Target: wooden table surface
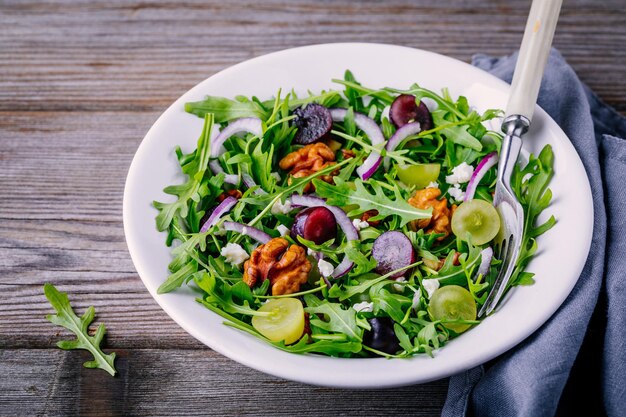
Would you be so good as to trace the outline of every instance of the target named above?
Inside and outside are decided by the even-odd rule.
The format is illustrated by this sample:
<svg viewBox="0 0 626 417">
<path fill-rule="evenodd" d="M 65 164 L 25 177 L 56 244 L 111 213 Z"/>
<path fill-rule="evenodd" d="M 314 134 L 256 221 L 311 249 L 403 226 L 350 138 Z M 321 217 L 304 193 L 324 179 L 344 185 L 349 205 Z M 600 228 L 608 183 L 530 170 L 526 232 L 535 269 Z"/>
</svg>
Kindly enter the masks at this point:
<svg viewBox="0 0 626 417">
<path fill-rule="evenodd" d="M 339 390 L 308 386 L 264 375 L 217 354 L 188 335 L 161 310 L 142 285 L 128 254 L 122 227 L 122 198 L 125 176 L 134 153 L 147 130 L 165 108 L 193 85 L 220 70 L 241 61 L 276 50 L 315 43 L 354 41 L 392 43 L 427 49 L 468 61 L 474 52 L 505 55 L 518 48 L 530 1 L 463 0 L 323 1 L 199 1 L 67 0 L 45 1 L 0 0 L 0 314 L 0 414 L 7 415 L 301 415 L 438 415 L 446 397 L 447 381 L 387 390 Z M 626 5 L 624 0 L 566 0 L 554 43 L 586 83 L 621 112 L 626 112 Z M 51 310 L 42 293 L 43 282 L 52 282 L 68 294 L 79 312 L 94 304 L 100 320 L 108 326 L 107 348 L 118 351 L 118 377 L 80 366 L 89 355 L 55 348 L 55 342 L 67 333 L 43 319 Z"/>
</svg>

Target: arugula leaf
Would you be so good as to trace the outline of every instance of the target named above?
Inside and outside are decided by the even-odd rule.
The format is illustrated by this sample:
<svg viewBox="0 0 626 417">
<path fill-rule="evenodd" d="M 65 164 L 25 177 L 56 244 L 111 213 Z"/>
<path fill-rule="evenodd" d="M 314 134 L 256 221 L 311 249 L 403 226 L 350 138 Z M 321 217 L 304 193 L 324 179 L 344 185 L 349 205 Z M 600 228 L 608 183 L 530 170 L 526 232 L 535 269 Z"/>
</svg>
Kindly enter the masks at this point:
<svg viewBox="0 0 626 417">
<path fill-rule="evenodd" d="M 208 114 L 213 114 L 216 123 L 224 123 L 236 119 L 246 117 L 255 117 L 266 120 L 269 115 L 268 111 L 256 101 L 237 101 L 222 97 L 212 96 L 206 96 L 204 100 L 196 102 L 189 102 L 185 103 L 185 111 L 189 113 L 194 114 L 199 117 L 205 118 Z"/>
<path fill-rule="evenodd" d="M 56 311 L 57 314 L 46 315 L 46 318 L 52 323 L 63 327 L 73 332 L 78 338 L 74 340 L 63 340 L 56 343 L 58 347 L 65 350 L 83 349 L 92 353 L 94 360 L 85 362 L 83 366 L 87 368 L 99 368 L 104 370 L 113 376 L 117 373 L 114 364 L 116 353 L 105 354 L 99 347 L 106 332 L 105 324 L 100 323 L 93 337 L 88 334 L 88 328 L 95 316 L 95 309 L 91 305 L 80 318 L 75 314 L 71 306 L 67 293 L 60 292 L 51 283 L 46 283 L 43 288 L 45 296 Z"/>
<path fill-rule="evenodd" d="M 256 310 L 250 307 L 251 301 L 253 298 L 251 292 L 249 295 L 243 292 L 241 286 L 233 287 L 224 281 L 216 279 L 214 275 L 204 272 L 200 278 L 196 278 L 196 282 L 201 289 L 207 293 L 202 304 L 210 304 L 218 307 L 225 312 L 232 314 L 240 314 L 246 316 L 251 316 L 257 314 Z M 233 296 L 244 298 L 242 304 L 237 303 L 233 300 Z M 234 288 L 235 293 L 232 292 Z"/>
<path fill-rule="evenodd" d="M 314 295 L 308 294 L 304 296 L 305 304 L 309 306 L 305 308 L 306 312 L 312 314 L 310 321 L 311 325 L 330 332 L 337 332 L 342 333 L 348 336 L 349 340 L 354 340 L 361 341 L 362 337 L 363 329 L 358 326 L 356 320 L 356 311 L 351 308 L 344 310 L 341 303 L 331 303 L 326 300 L 320 300 Z M 316 314 L 324 314 L 325 321 L 313 315 Z"/>
<path fill-rule="evenodd" d="M 179 198 L 173 203 L 165 203 L 154 201 L 153 205 L 159 212 L 156 218 L 157 230 L 164 231 L 168 229 L 175 215 L 179 215 L 184 218 L 188 213 L 190 199 L 197 202 L 204 196 L 199 194 L 200 186 L 208 165 L 210 152 L 210 137 L 214 119 L 212 114 L 205 115 L 205 121 L 202 133 L 198 141 L 198 147 L 194 155 L 194 160 L 188 163 L 193 165 L 189 172 L 189 179 L 185 184 L 170 186 L 166 187 L 163 191 L 168 194 L 174 195 Z M 209 191 L 205 186 L 203 190 L 205 194 Z"/>
<path fill-rule="evenodd" d="M 545 145 L 538 157 L 531 155 L 527 164 L 522 170 L 517 164 L 512 172 L 511 185 L 523 208 L 525 216 L 524 231 L 521 243 L 520 253 L 515 270 L 506 289 L 516 285 L 528 285 L 533 282 L 532 278 L 533 274 L 524 270 L 538 249 L 536 237 L 551 229 L 556 223 L 556 218 L 552 216 L 542 224 L 536 225 L 538 217 L 549 205 L 552 198 L 552 192 L 547 187 L 553 175 L 553 163 L 554 157 L 551 145 Z"/>
<path fill-rule="evenodd" d="M 402 310 L 411 305 L 411 299 L 408 298 L 399 294 L 394 294 L 384 288 L 374 292 L 375 291 L 370 290 L 370 295 L 371 299 L 374 304 L 375 310 L 379 309 L 384 311 L 396 322 L 401 322 L 404 318 L 405 314 Z"/>
<path fill-rule="evenodd" d="M 333 340 L 321 340 L 310 343 L 307 337 L 302 337 L 296 344 L 290 345 L 286 345 L 282 342 L 273 342 L 272 344 L 278 348 L 287 352 L 300 354 L 307 353 L 324 353 L 331 356 L 338 356 L 339 354 L 356 353 L 361 351 L 362 347 L 361 343 L 358 341 L 350 341 L 340 342 Z"/>
<path fill-rule="evenodd" d="M 446 258 L 443 265 L 432 278 L 436 278 L 444 285 L 466 285 L 466 281 L 465 270 L 473 268 L 479 264 L 480 260 L 481 247 L 470 246 L 469 250 L 467 254 L 464 253 L 459 257 L 460 263 L 459 265 L 454 265 L 453 260 L 455 251 L 451 251 Z"/>
<path fill-rule="evenodd" d="M 398 188 L 394 186 L 394 198 L 388 197 L 384 192 L 381 185 L 377 181 L 371 180 L 369 182 L 374 192 L 369 191 L 359 178 L 354 181 L 355 189 L 351 188 L 350 184 L 339 178 L 335 177 L 335 181 L 336 185 L 332 185 L 317 179 L 313 181 L 317 194 L 326 199 L 328 204 L 339 206 L 356 205 L 360 207 L 349 212 L 348 216 L 352 217 L 374 209 L 380 214 L 372 218 L 372 220 L 377 220 L 394 215 L 398 216 L 401 220 L 401 227 L 413 220 L 430 218 L 432 209 L 424 210 L 413 207 L 403 198 Z"/>
<path fill-rule="evenodd" d="M 445 119 L 446 112 L 439 110 L 431 112 L 431 113 L 435 126 L 447 126 L 440 129 L 439 133 L 445 135 L 447 140 L 460 145 L 479 151 L 482 149 L 482 145 L 480 141 L 469 133 L 468 130 L 472 123 L 480 123 L 480 117 L 476 117 L 475 120 L 467 119 L 467 123 L 454 126 L 449 121 Z"/>
</svg>

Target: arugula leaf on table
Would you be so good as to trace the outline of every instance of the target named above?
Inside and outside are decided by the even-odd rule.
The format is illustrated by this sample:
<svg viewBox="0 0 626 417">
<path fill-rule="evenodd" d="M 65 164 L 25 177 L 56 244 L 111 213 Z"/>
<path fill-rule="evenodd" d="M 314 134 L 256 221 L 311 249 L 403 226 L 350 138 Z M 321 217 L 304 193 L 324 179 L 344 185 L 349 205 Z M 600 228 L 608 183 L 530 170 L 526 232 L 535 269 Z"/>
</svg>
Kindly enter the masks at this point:
<svg viewBox="0 0 626 417">
<path fill-rule="evenodd" d="M 326 300 L 321 300 L 313 295 L 308 294 L 304 296 L 306 306 L 305 311 L 311 315 L 310 322 L 312 326 L 331 332 L 336 332 L 345 334 L 350 341 L 362 341 L 362 337 L 363 329 L 357 325 L 356 316 L 356 312 L 353 308 L 343 309 L 342 304 L 338 303 L 331 303 Z M 324 321 L 315 315 L 324 314 Z"/>
<path fill-rule="evenodd" d="M 196 102 L 189 102 L 185 103 L 185 111 L 189 113 L 194 114 L 199 117 L 205 118 L 208 114 L 213 114 L 216 123 L 224 123 L 236 119 L 246 117 L 255 117 L 266 120 L 269 115 L 269 111 L 265 109 L 262 105 L 255 101 L 238 101 L 216 96 L 206 96 L 204 100 Z"/>
<path fill-rule="evenodd" d="M 43 288 L 45 296 L 56 311 L 57 314 L 46 315 L 46 318 L 52 323 L 63 327 L 74 333 L 78 338 L 74 340 L 63 340 L 56 343 L 58 347 L 65 350 L 83 349 L 88 351 L 93 354 L 94 359 L 83 364 L 85 368 L 99 368 L 104 370 L 113 376 L 117 373 L 114 364 L 116 353 L 105 354 L 99 347 L 106 332 L 105 324 L 100 323 L 93 337 L 88 334 L 88 328 L 95 316 L 95 309 L 91 305 L 85 312 L 82 317 L 78 317 L 73 310 L 67 294 L 59 291 L 51 283 L 46 283 Z"/>
<path fill-rule="evenodd" d="M 377 181 L 371 180 L 369 182 L 373 191 L 369 191 L 365 186 L 362 180 L 358 179 L 354 181 L 355 188 L 353 189 L 350 184 L 339 178 L 335 177 L 335 181 L 336 185 L 332 185 L 320 180 L 313 180 L 316 192 L 320 196 L 326 199 L 328 204 L 336 206 L 358 205 L 360 207 L 347 213 L 349 217 L 359 215 L 369 210 L 377 210 L 379 214 L 370 220 L 379 220 L 392 215 L 398 216 L 401 220 L 401 227 L 413 220 L 430 218 L 432 209 L 424 210 L 415 208 L 406 201 L 401 194 L 398 188 L 394 187 L 394 197 L 388 197 L 384 192 L 382 187 Z"/>
</svg>

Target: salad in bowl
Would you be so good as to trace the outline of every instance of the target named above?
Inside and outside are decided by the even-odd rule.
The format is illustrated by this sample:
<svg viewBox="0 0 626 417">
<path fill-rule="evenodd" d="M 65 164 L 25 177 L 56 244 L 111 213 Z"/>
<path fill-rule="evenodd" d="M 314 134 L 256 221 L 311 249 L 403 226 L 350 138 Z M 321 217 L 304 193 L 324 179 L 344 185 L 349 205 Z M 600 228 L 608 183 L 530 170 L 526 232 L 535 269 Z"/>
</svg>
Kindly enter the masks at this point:
<svg viewBox="0 0 626 417">
<path fill-rule="evenodd" d="M 452 98 L 446 89 L 439 94 L 415 84 L 405 89 L 370 89 L 360 84 L 349 70 L 334 89 L 299 97 L 293 92 L 278 91 L 273 98 L 208 96 L 202 101 L 185 103 L 185 111 L 205 120 L 195 150 L 187 154 L 177 147 L 175 153 L 186 182 L 169 186 L 163 192 L 174 196 L 174 202 L 155 202 L 157 230 L 165 232 L 167 245 L 173 247 L 169 276 L 157 291 L 164 294 L 187 284 L 198 292 L 197 302 L 224 318 L 224 324 L 256 336 L 282 350 L 295 353 L 314 353 L 340 357 L 405 357 L 431 353 L 481 322 L 477 315 L 495 280 L 501 263 L 496 254 L 500 219 L 492 204 L 501 134 L 488 126 L 502 115 L 501 110 L 474 111 L 465 97 Z M 513 188 L 523 207 L 526 220 L 520 256 L 508 288 L 533 283 L 533 274 L 524 270 L 538 248 L 535 238 L 555 225 L 555 217 L 536 225 L 538 216 L 551 202 L 552 148 L 547 144 L 538 155 L 529 155 L 526 165 L 516 167 L 512 177 Z"/>
</svg>

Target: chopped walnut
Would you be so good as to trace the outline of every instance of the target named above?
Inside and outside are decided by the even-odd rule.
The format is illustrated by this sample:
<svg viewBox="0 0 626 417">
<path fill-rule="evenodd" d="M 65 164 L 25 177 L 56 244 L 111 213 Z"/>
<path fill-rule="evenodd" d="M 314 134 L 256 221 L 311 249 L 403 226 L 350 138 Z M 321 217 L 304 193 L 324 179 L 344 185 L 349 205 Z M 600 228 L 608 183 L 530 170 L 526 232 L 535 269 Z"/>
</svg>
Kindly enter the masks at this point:
<svg viewBox="0 0 626 417">
<path fill-rule="evenodd" d="M 304 250 L 301 246 L 295 245 L 290 246 L 288 241 L 282 238 L 275 238 L 264 244 L 259 246 L 252 253 L 249 260 L 244 263 L 244 272 L 243 281 L 251 287 L 255 286 L 259 281 L 270 280 L 273 295 L 291 294 L 299 291 L 301 285 L 307 282 L 308 274 L 311 269 L 311 264 L 307 258 Z"/>
<path fill-rule="evenodd" d="M 242 197 L 242 192 L 236 189 L 232 189 L 234 190 L 229 190 L 222 192 L 219 196 L 218 194 L 217 200 L 219 203 L 223 202 L 226 198 L 230 196 L 239 199 Z"/>
<path fill-rule="evenodd" d="M 307 177 L 327 167 L 335 164 L 335 154 L 332 149 L 322 142 L 312 144 L 308 145 L 296 151 L 290 153 L 280 160 L 279 165 L 282 170 L 290 170 L 291 178 L 300 178 Z M 323 181 L 331 183 L 332 177 L 335 173 L 318 177 Z M 313 186 L 310 182 L 305 188 L 305 192 L 310 192 L 314 190 Z"/>
<path fill-rule="evenodd" d="M 375 221 L 369 220 L 369 219 L 378 215 L 380 215 L 379 214 L 378 210 L 374 209 L 365 212 L 361 215 L 360 220 L 362 221 L 366 221 L 370 226 L 374 227 L 378 226 L 381 222 L 381 220 L 373 220 Z"/>
<path fill-rule="evenodd" d="M 421 219 L 411 222 L 411 226 L 414 230 L 425 229 L 426 233 L 445 234 L 437 239 L 442 240 L 451 234 L 451 218 L 456 206 L 448 207 L 446 198 L 437 199 L 441 194 L 441 190 L 437 188 L 426 188 L 417 192 L 407 201 L 413 206 L 420 209 L 425 209 L 432 208 L 432 215 L 430 219 Z"/>
<path fill-rule="evenodd" d="M 341 149 L 342 154 L 344 159 L 348 159 L 353 158 L 357 155 L 356 154 L 353 150 L 349 149 Z"/>
</svg>

